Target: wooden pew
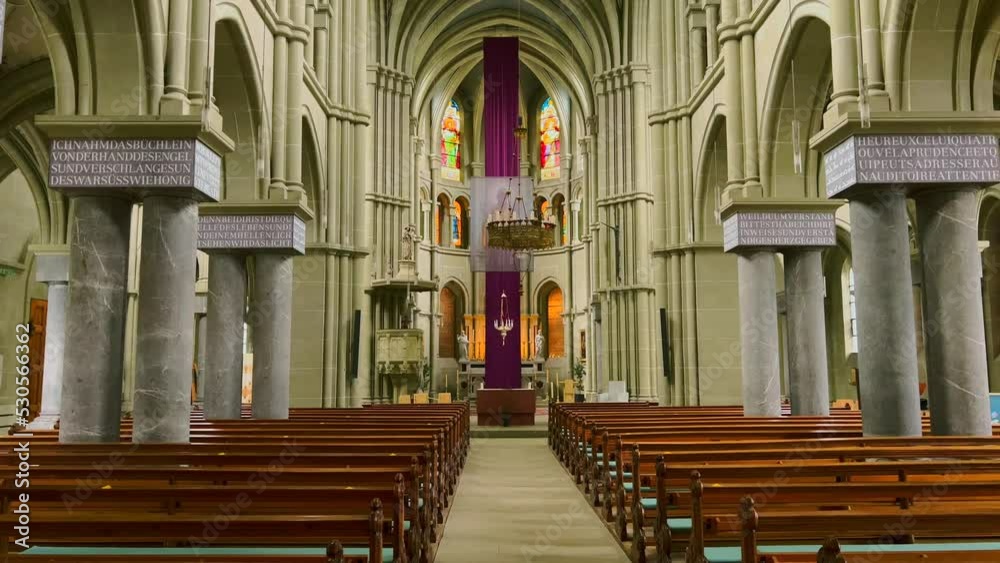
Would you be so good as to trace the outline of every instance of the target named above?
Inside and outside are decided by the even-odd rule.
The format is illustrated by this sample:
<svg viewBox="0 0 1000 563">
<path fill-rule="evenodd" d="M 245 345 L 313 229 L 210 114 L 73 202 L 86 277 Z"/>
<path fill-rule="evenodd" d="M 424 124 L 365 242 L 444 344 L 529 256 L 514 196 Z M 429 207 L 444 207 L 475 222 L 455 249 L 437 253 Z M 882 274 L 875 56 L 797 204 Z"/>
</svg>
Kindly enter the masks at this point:
<svg viewBox="0 0 1000 563">
<path fill-rule="evenodd" d="M 991 537 L 998 533 L 988 520 L 991 508 L 988 504 L 972 507 L 956 507 L 938 503 L 915 517 L 899 513 L 907 511 L 868 510 L 836 513 L 792 511 L 759 513 L 752 498 L 746 496 L 741 503 L 738 518 L 732 518 L 732 526 L 722 533 L 732 533 L 737 542 L 739 557 L 733 558 L 733 548 L 702 548 L 692 545 L 687 552 L 687 561 L 710 561 L 714 563 L 871 563 L 875 561 L 886 563 L 982 563 L 1000 561 L 1000 543 L 975 541 L 915 542 L 913 536 L 918 535 L 948 540 L 964 539 L 970 536 Z M 825 541 L 792 545 L 767 545 L 760 542 L 774 533 L 776 529 L 782 540 L 789 538 L 788 531 L 795 530 L 798 536 L 808 535 L 823 537 Z M 830 535 L 868 539 L 864 544 L 844 545 Z M 905 537 L 887 535 L 886 530 L 905 528 Z M 899 522 L 909 523 L 904 528 Z"/>
<path fill-rule="evenodd" d="M 398 537 L 394 536 L 391 524 L 385 520 L 381 501 L 376 498 L 371 501 L 369 514 L 326 516 L 262 515 L 243 515 L 213 529 L 215 546 L 200 545 L 197 538 L 207 530 L 204 515 L 172 516 L 142 514 L 90 513 L 49 518 L 43 530 L 44 539 L 50 538 L 59 542 L 87 542 L 100 538 L 165 546 L 153 549 L 119 548 L 43 547 L 30 549 L 22 553 L 9 553 L 6 534 L 0 547 L 5 561 L 23 563 L 44 561 L 64 563 L 86 561 L 83 556 L 90 552 L 93 561 L 145 562 L 158 561 L 274 561 L 277 556 L 282 561 L 324 561 L 330 563 L 353 562 L 382 563 L 406 561 L 404 551 L 397 548 Z M 318 545 L 313 549 L 296 549 L 288 544 L 294 543 Z M 225 544 L 253 544 L 253 548 L 224 548 Z M 11 521 L 11 515 L 2 515 L 0 519 L 6 527 Z M 268 543 L 279 544 L 278 548 L 262 549 L 259 545 Z M 331 543 L 326 539 L 331 532 L 339 538 Z M 33 541 L 37 541 L 37 533 L 33 526 L 32 533 Z"/>
<path fill-rule="evenodd" d="M 206 561 L 239 559 L 262 560 L 253 552 L 262 544 L 305 544 L 311 547 L 288 554 L 312 560 L 340 560 L 335 552 L 325 553 L 330 537 L 349 545 L 344 560 L 374 559 L 374 554 L 357 555 L 357 544 L 368 544 L 368 531 L 359 534 L 358 522 L 368 522 L 374 512 L 364 501 L 374 499 L 396 513 L 385 531 L 396 534 L 385 542 L 393 549 L 394 560 L 428 559 L 428 543 L 422 531 L 444 522 L 439 509 L 451 493 L 468 450 L 469 406 L 458 403 L 443 406 L 431 405 L 397 408 L 347 409 L 352 412 L 328 411 L 296 412 L 290 421 L 201 421 L 192 413 L 192 444 L 178 445 L 87 444 L 57 445 L 57 432 L 35 433 L 31 443 L 32 483 L 33 541 L 39 537 L 36 525 L 42 528 L 47 543 L 108 542 L 174 544 L 179 546 L 155 554 L 103 553 L 94 557 L 115 557 L 107 560 L 185 560 L 193 555 L 182 550 L 197 519 L 216 516 L 216 503 L 240 494 L 249 496 L 247 477 L 266 469 L 291 436 L 302 452 L 295 452 L 294 463 L 283 467 L 237 519 L 240 525 L 226 525 L 224 542 L 235 544 L 234 553 L 212 553 Z M 70 511 L 61 506 L 67 493 L 76 493 L 75 484 L 96 474 L 97 482 Z M 17 465 L 12 451 L 17 439 L 5 440 L 0 477 L 12 477 Z M 16 556 L 37 561 L 39 556 L 61 561 L 79 560 L 80 553 L 39 553 Z M 80 531 L 82 521 L 124 531 L 115 534 Z M 123 440 L 130 439 L 131 423 L 123 422 Z M 409 482 L 391 470 L 409 474 Z M 0 485 L 8 496 L 17 492 Z"/>
</svg>

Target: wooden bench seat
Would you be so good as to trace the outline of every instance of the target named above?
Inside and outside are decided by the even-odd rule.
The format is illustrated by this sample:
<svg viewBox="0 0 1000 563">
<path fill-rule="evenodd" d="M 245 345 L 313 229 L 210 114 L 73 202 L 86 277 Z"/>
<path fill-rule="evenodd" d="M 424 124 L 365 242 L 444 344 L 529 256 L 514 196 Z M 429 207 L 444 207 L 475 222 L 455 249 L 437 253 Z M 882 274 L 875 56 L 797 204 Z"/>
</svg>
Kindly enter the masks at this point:
<svg viewBox="0 0 1000 563">
<path fill-rule="evenodd" d="M 132 422 L 123 420 L 121 443 L 58 445 L 58 431 L 35 432 L 31 439 L 31 544 L 37 547 L 25 554 L 9 554 L 12 561 L 267 561 L 427 561 L 443 520 L 442 511 L 453 491 L 468 451 L 469 405 L 459 403 L 443 406 L 325 410 L 293 409 L 289 421 L 206 421 L 193 411 L 191 444 L 130 444 Z M 5 553 L 14 539 L 16 496 L 25 491 L 13 487 L 18 460 L 14 451 L 21 436 L 0 439 L 0 487 Z"/>
<path fill-rule="evenodd" d="M 275 546 L 265 552 L 273 559 L 279 553 L 297 550 L 299 555 L 326 556 L 328 561 L 343 560 L 343 554 L 337 555 L 338 548 L 328 549 L 331 535 L 337 535 L 340 552 L 347 548 L 352 557 L 374 563 L 407 561 L 405 551 L 396 549 L 400 536 L 393 533 L 393 526 L 383 518 L 381 501 L 374 499 L 369 512 L 355 515 L 269 515 L 247 514 L 216 524 L 206 520 L 204 514 L 178 515 L 86 512 L 47 517 L 43 526 L 32 526 L 32 540 L 75 545 L 34 547 L 17 555 L 19 561 L 78 561 L 78 554 L 104 557 L 116 553 L 129 557 L 142 556 L 144 561 L 157 560 L 159 555 L 202 558 L 202 550 L 220 555 L 235 556 L 259 554 L 268 543 Z M 141 544 L 126 548 L 121 546 L 84 548 L 79 543 L 123 543 Z M 307 553 L 291 548 L 296 545 L 312 546 L 315 551 Z M 0 517 L 5 526 L 10 525 L 11 515 Z M 141 550 L 142 544 L 165 547 Z M 2 553 L 7 554 L 9 546 L 5 536 Z M 234 548 L 226 544 L 245 544 Z"/>
<path fill-rule="evenodd" d="M 895 541 L 920 540 L 929 550 L 895 548 L 877 561 L 945 561 L 959 563 L 968 551 L 970 561 L 990 561 L 1000 545 L 969 541 L 1000 537 L 985 515 L 1000 508 L 1000 440 L 990 437 L 864 438 L 857 411 L 833 412 L 831 417 L 800 417 L 748 418 L 737 408 L 554 405 L 550 407 L 550 442 L 554 452 L 573 474 L 636 561 L 645 561 L 650 547 L 657 561 L 667 561 L 688 543 L 698 548 L 686 561 L 777 563 L 857 561 L 869 554 L 866 545 L 844 545 L 838 559 L 818 559 L 823 539 L 833 535 L 852 543 L 877 541 L 887 536 L 884 525 L 919 514 L 928 516 L 923 524 L 892 536 Z M 748 494 L 765 501 L 758 507 L 760 527 L 755 532 L 760 549 L 747 556 L 740 542 L 745 535 L 733 507 Z M 690 475 L 694 469 L 702 473 L 704 495 L 695 503 Z M 927 490 L 947 489 L 929 503 Z"/>
</svg>

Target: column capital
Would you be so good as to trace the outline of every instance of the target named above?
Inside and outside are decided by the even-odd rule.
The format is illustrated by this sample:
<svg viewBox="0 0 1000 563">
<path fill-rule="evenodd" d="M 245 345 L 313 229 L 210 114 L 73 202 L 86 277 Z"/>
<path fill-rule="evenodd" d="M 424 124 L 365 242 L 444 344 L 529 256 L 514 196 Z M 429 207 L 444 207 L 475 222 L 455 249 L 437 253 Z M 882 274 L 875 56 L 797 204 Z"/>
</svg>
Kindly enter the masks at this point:
<svg viewBox="0 0 1000 563">
<path fill-rule="evenodd" d="M 162 195 L 188 197 L 202 201 L 214 201 L 220 197 L 223 155 L 234 149 L 234 143 L 221 129 L 214 127 L 211 120 L 203 121 L 201 116 L 160 116 L 153 120 L 146 116 L 68 116 L 42 115 L 35 118 L 35 125 L 46 134 L 50 141 L 49 183 L 51 188 L 71 197 L 78 195 L 105 195 L 137 199 L 150 195 Z"/>
<path fill-rule="evenodd" d="M 313 213 L 300 201 L 293 203 L 283 203 L 268 201 L 210 204 L 203 204 L 199 209 L 198 249 L 206 252 L 269 253 L 305 255 L 305 223 L 313 219 Z"/>
<path fill-rule="evenodd" d="M 872 114 L 870 124 L 863 123 L 858 112 L 851 112 L 811 139 L 810 147 L 824 154 L 827 183 L 827 197 L 843 197 L 888 186 L 902 186 L 907 190 L 952 184 L 985 186 L 1000 182 L 1000 151 L 996 133 L 1000 120 L 990 112 L 917 112 L 911 113 L 881 112 Z"/>
<path fill-rule="evenodd" d="M 776 200 L 762 199 L 730 202 L 721 209 L 724 235 L 724 248 L 726 252 L 743 252 L 763 249 L 804 248 L 812 247 L 821 248 L 836 245 L 836 209 L 846 202 L 839 200 L 804 199 L 800 200 Z"/>
</svg>

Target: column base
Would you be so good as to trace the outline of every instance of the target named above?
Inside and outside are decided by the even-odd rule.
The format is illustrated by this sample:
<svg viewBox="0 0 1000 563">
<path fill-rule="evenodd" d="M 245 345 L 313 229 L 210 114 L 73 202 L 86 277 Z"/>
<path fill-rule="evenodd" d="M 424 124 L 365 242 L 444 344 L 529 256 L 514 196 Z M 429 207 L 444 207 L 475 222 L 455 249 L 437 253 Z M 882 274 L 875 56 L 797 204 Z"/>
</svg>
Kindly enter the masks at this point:
<svg viewBox="0 0 1000 563">
<path fill-rule="evenodd" d="M 56 428 L 59 421 L 59 414 L 44 414 L 38 416 L 25 427 L 26 430 L 53 430 Z"/>
</svg>

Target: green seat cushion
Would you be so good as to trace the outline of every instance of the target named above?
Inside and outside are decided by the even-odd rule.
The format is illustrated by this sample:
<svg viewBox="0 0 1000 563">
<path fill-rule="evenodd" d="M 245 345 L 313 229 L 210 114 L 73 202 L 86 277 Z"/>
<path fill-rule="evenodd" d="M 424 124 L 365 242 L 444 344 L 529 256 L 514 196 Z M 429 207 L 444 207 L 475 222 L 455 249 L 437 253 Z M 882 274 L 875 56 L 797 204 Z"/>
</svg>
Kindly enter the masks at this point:
<svg viewBox="0 0 1000 563">
<path fill-rule="evenodd" d="M 632 492 L 634 488 L 633 482 L 629 481 L 624 483 L 623 482 L 624 488 L 627 492 Z M 655 487 L 641 487 L 641 493 L 655 493 Z"/>
<path fill-rule="evenodd" d="M 326 546 L 306 547 L 243 546 L 235 547 L 75 547 L 51 546 L 34 546 L 25 551 L 24 555 L 39 556 L 162 556 L 168 555 L 197 557 L 202 556 L 262 556 L 305 555 L 326 556 Z M 344 547 L 345 555 L 358 556 L 368 555 L 368 547 Z M 390 562 L 393 557 L 393 548 L 383 548 L 383 559 Z"/>
<path fill-rule="evenodd" d="M 1000 542 L 954 542 L 952 543 L 926 543 L 904 544 L 880 544 L 876 546 L 864 544 L 849 544 L 841 545 L 841 552 L 857 554 L 889 552 L 890 553 L 922 553 L 955 550 L 977 551 L 1000 550 Z M 817 545 L 789 545 L 777 546 L 761 545 L 757 550 L 763 554 L 774 553 L 816 553 L 821 547 Z"/>
<path fill-rule="evenodd" d="M 927 543 L 905 544 L 854 545 L 850 544 L 841 545 L 842 552 L 851 554 L 876 553 L 923 553 L 953 550 L 981 551 L 1000 550 L 1000 542 L 960 542 L 956 543 Z M 741 548 L 737 546 L 729 547 L 705 547 L 705 558 L 711 563 L 741 563 Z M 757 550 L 762 554 L 776 554 L 780 553 L 795 554 L 814 554 L 820 549 L 819 545 L 803 544 L 805 545 L 760 545 Z M 670 527 L 675 528 L 671 522 Z"/>
<path fill-rule="evenodd" d="M 742 563 L 742 556 L 741 547 L 705 547 L 705 559 L 710 563 Z"/>
<path fill-rule="evenodd" d="M 692 529 L 693 523 L 692 519 L 688 518 L 668 518 L 667 521 L 668 528 L 673 531 L 681 531 L 690 533 Z"/>
<path fill-rule="evenodd" d="M 642 498 L 640 501 L 642 508 L 648 510 L 655 510 L 657 507 L 656 498 Z"/>
</svg>

